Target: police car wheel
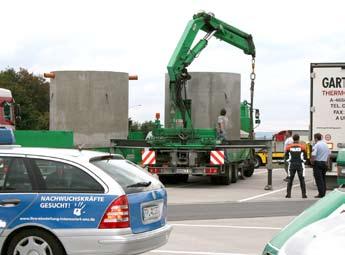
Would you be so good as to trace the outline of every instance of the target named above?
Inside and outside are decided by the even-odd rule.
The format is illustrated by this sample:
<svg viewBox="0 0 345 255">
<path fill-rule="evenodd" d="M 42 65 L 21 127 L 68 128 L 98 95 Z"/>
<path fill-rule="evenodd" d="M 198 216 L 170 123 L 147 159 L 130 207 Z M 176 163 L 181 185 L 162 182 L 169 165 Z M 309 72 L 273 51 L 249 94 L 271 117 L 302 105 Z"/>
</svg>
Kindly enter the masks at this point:
<svg viewBox="0 0 345 255">
<path fill-rule="evenodd" d="M 50 234 L 44 231 L 37 229 L 31 229 L 29 230 L 24 230 L 15 235 L 11 240 L 9 244 L 7 255 L 50 255 L 65 254 L 64 250 L 60 243 Z"/>
</svg>

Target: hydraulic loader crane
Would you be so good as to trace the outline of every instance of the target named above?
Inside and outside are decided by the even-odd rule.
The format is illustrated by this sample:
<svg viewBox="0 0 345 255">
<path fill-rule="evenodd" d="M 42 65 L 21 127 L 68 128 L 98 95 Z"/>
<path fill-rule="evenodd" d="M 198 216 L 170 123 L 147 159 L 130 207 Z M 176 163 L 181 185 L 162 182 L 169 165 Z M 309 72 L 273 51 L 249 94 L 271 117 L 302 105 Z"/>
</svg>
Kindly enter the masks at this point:
<svg viewBox="0 0 345 255">
<path fill-rule="evenodd" d="M 187 82 L 191 77 L 186 69 L 198 56 L 207 45 L 210 38 L 215 37 L 240 49 L 246 54 L 252 56 L 251 91 L 250 109 L 249 138 L 253 138 L 253 101 L 255 74 L 255 48 L 252 36 L 216 18 L 210 13 L 200 12 L 193 16 L 192 20 L 188 22 L 187 26 L 167 66 L 169 79 L 170 112 L 166 127 L 161 126 L 158 114 L 156 117 L 155 126 L 149 138 L 144 141 L 136 141 L 112 139 L 112 142 L 116 148 L 144 148 L 141 164 L 147 167 L 150 172 L 157 174 L 163 181 L 188 181 L 188 175 L 209 176 L 214 184 L 228 185 L 232 182 L 236 182 L 240 171 L 242 178 L 249 177 L 254 173 L 254 147 L 267 148 L 266 142 L 257 143 L 257 141 L 251 139 L 231 140 L 225 140 L 220 143 L 214 128 L 194 128 L 191 116 L 191 100 L 187 99 L 186 90 Z M 206 32 L 205 36 L 199 41 L 194 44 L 197 34 L 202 31 Z"/>
<path fill-rule="evenodd" d="M 187 68 L 195 59 L 207 45 L 209 41 L 213 36 L 234 46 L 243 50 L 244 53 L 252 56 L 252 65 L 253 71 L 251 75 L 252 82 L 251 87 L 250 118 L 250 124 L 253 123 L 253 98 L 255 74 L 254 72 L 255 62 L 255 47 L 252 36 L 214 17 L 214 14 L 210 13 L 200 12 L 193 16 L 193 19 L 188 24 L 172 56 L 167 67 L 170 81 L 169 85 L 170 95 L 170 126 L 173 128 L 194 128 L 191 119 L 191 112 L 189 100 L 183 99 L 182 95 L 187 82 L 191 77 L 188 73 Z M 206 32 L 206 36 L 198 42 L 192 47 L 193 42 L 200 31 Z M 250 131 L 252 137 L 253 126 L 251 124 Z"/>
</svg>

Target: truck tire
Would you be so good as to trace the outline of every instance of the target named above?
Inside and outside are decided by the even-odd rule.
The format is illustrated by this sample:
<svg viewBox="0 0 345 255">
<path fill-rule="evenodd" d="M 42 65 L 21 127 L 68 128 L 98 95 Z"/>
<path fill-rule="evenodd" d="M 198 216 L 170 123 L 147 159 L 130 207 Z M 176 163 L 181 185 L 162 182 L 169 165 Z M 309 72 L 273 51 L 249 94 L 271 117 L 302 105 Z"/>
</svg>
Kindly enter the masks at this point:
<svg viewBox="0 0 345 255">
<path fill-rule="evenodd" d="M 254 163 L 248 162 L 244 167 L 244 176 L 247 177 L 251 177 L 253 174 L 255 169 L 254 167 Z"/>
<path fill-rule="evenodd" d="M 178 183 L 178 175 L 159 175 L 159 180 L 164 184 L 174 184 Z"/>
<path fill-rule="evenodd" d="M 177 174 L 172 174 L 174 175 L 169 175 L 167 176 L 168 180 L 168 183 L 172 184 L 176 184 L 180 182 L 180 176 Z"/>
<path fill-rule="evenodd" d="M 219 185 L 220 183 L 220 177 L 218 176 L 211 176 L 210 179 L 212 184 L 215 185 Z"/>
<path fill-rule="evenodd" d="M 255 156 L 254 161 L 254 166 L 255 168 L 259 168 L 262 164 L 261 158 L 259 156 Z"/>
<path fill-rule="evenodd" d="M 239 174 L 238 172 L 239 170 L 237 165 L 232 165 L 231 168 L 231 183 L 236 183 L 239 178 Z"/>
<path fill-rule="evenodd" d="M 220 178 L 219 183 L 221 185 L 229 185 L 231 184 L 232 176 L 232 171 L 229 165 L 227 163 L 225 166 L 225 171 L 224 175 L 218 177 Z"/>
<path fill-rule="evenodd" d="M 159 179 L 161 183 L 166 184 L 167 183 L 166 176 L 164 175 L 158 175 Z"/>
<path fill-rule="evenodd" d="M 189 175 L 187 174 L 182 174 L 178 175 L 178 178 L 179 182 L 186 183 L 188 182 Z"/>
</svg>

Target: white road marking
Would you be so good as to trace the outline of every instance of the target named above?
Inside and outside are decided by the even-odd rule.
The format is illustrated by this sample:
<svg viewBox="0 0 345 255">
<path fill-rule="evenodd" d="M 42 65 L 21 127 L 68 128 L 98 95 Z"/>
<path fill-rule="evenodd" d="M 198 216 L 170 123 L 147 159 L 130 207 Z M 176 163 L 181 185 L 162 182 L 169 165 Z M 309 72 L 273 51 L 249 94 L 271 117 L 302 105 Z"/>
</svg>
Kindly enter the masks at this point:
<svg viewBox="0 0 345 255">
<path fill-rule="evenodd" d="M 248 229 L 265 230 L 280 230 L 283 228 L 275 227 L 269 227 L 251 226 L 244 226 L 226 225 L 206 225 L 188 224 L 171 224 L 172 226 L 183 227 L 197 227 L 214 228 L 225 228 L 242 229 Z"/>
<path fill-rule="evenodd" d="M 257 169 L 254 171 L 254 175 L 267 174 L 268 170 L 266 169 Z M 283 168 L 276 168 L 272 170 L 274 172 L 284 170 Z"/>
<path fill-rule="evenodd" d="M 258 198 L 270 195 L 276 193 L 286 190 L 286 187 L 273 191 L 266 193 L 265 193 L 251 197 L 239 200 L 236 202 L 244 202 Z M 293 185 L 293 187 L 296 187 L 300 185 L 301 184 L 297 184 Z M 306 181 L 306 184 L 311 182 L 313 181 Z"/>
<path fill-rule="evenodd" d="M 255 255 L 253 254 L 249 254 L 231 253 L 224 253 L 210 252 L 206 252 L 182 251 L 178 251 L 160 250 L 152 250 L 154 251 L 150 251 L 150 253 L 158 253 L 163 254 L 161 253 L 176 254 L 183 254 L 200 255 Z"/>
</svg>

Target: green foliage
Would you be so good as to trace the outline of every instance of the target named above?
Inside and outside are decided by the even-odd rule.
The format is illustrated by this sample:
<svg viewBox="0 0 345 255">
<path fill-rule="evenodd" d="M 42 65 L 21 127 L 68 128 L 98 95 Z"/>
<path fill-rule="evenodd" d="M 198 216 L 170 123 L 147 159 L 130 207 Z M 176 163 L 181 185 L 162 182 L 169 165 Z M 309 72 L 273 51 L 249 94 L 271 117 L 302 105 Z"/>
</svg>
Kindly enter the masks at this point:
<svg viewBox="0 0 345 255">
<path fill-rule="evenodd" d="M 145 136 L 151 131 L 154 129 L 155 125 L 153 121 L 146 121 L 142 123 L 140 123 L 136 121 L 133 121 L 130 117 L 129 120 L 129 130 L 130 132 L 137 131 L 143 131 L 145 135 Z"/>
<path fill-rule="evenodd" d="M 130 117 L 128 120 L 128 128 L 129 132 L 138 131 L 140 130 L 140 123 L 136 121 L 133 121 Z"/>
<path fill-rule="evenodd" d="M 145 133 L 146 136 L 150 130 L 151 132 L 155 127 L 155 123 L 152 121 L 146 121 L 142 123 L 140 129 L 142 131 Z"/>
<path fill-rule="evenodd" d="M 16 129 L 21 130 L 49 130 L 49 84 L 43 77 L 37 76 L 32 73 L 30 73 L 25 69 L 21 69 L 17 71 L 11 68 L 0 72 L 0 88 L 3 88 L 11 90 L 16 103 L 21 105 L 21 120 L 16 123 Z"/>
</svg>

